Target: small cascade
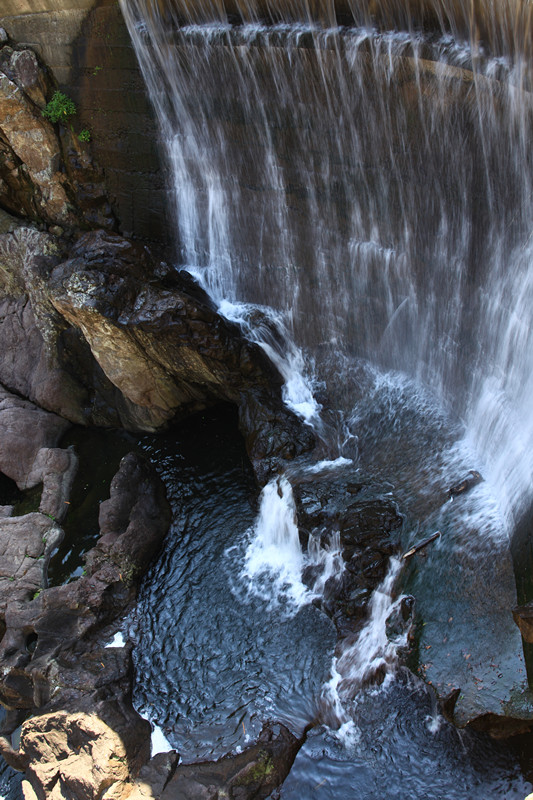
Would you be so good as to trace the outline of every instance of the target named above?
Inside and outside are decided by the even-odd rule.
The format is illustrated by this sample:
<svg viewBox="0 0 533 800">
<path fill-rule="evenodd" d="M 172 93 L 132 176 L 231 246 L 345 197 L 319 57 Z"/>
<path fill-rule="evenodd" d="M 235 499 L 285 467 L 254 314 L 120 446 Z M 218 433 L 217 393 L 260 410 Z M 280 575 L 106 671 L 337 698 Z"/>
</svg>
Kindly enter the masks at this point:
<svg viewBox="0 0 533 800">
<path fill-rule="evenodd" d="M 387 634 L 387 621 L 402 598 L 394 598 L 394 587 L 402 564 L 398 559 L 392 558 L 386 578 L 374 592 L 369 607 L 369 615 L 367 621 L 355 640 L 343 642 L 342 653 L 334 660 L 331 679 L 324 687 L 322 698 L 323 702 L 322 717 L 334 728 L 349 722 L 348 705 L 354 698 L 359 690 L 379 675 L 382 680 L 397 662 L 397 651 L 404 638 L 390 639 Z"/>
<path fill-rule="evenodd" d="M 304 553 L 301 547 L 296 517 L 296 508 L 292 488 L 286 477 L 281 476 L 271 480 L 262 491 L 258 519 L 251 531 L 251 538 L 245 554 L 241 579 L 246 582 L 250 594 L 273 604 L 288 606 L 289 613 L 293 613 L 304 604 L 321 595 L 325 584 L 328 579 L 341 573 L 343 568 L 339 535 L 335 533 L 325 547 L 316 540 L 310 537 L 308 553 Z M 315 578 L 311 589 L 302 582 L 302 575 L 306 567 L 312 567 Z"/>
<path fill-rule="evenodd" d="M 233 303 L 223 299 L 218 306 L 219 312 L 228 319 L 241 325 L 246 336 L 261 347 L 278 369 L 284 380 L 282 394 L 285 404 L 307 423 L 319 431 L 323 425 L 320 416 L 321 407 L 314 397 L 312 383 L 308 376 L 312 371 L 312 365 L 306 364 L 302 350 L 296 345 L 283 319 L 282 314 L 267 307 Z"/>
<path fill-rule="evenodd" d="M 272 480 L 264 487 L 261 496 L 258 520 L 252 531 L 253 537 L 247 549 L 242 577 L 249 580 L 249 592 L 275 602 L 290 601 L 297 607 L 307 600 L 308 591 L 301 581 L 304 559 L 299 539 L 294 499 L 290 484 L 285 478 L 281 477 Z"/>
</svg>

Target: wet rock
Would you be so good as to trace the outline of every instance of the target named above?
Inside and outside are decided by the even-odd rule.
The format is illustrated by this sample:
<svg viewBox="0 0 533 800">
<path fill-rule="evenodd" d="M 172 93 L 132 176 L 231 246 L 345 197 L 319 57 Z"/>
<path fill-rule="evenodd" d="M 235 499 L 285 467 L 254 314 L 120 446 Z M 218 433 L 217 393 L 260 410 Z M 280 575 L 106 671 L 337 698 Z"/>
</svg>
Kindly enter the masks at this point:
<svg viewBox="0 0 533 800">
<path fill-rule="evenodd" d="M 322 547 L 330 546 L 337 536 L 345 569 L 340 575 L 334 576 L 326 582 L 323 593 L 322 606 L 334 622 L 340 637 L 352 636 L 359 630 L 366 619 L 368 604 L 374 590 L 384 579 L 391 556 L 399 551 L 399 530 L 402 524 L 402 518 L 395 503 L 390 500 L 373 496 L 373 487 L 358 484 L 358 500 L 354 502 L 352 489 L 354 485 L 347 477 L 325 476 L 302 482 L 295 488 L 299 528 L 305 539 L 314 538 L 319 540 Z M 311 585 L 317 577 L 311 567 L 304 575 L 304 580 Z"/>
<path fill-rule="evenodd" d="M 477 470 L 470 470 L 469 475 L 456 484 L 449 488 L 449 496 L 452 498 L 468 491 L 472 488 L 485 480 Z"/>
<path fill-rule="evenodd" d="M 185 766 L 178 766 L 161 795 L 161 800 L 197 800 L 201 798 L 216 800 L 223 797 L 228 797 L 234 800 L 246 800 L 266 798 L 284 781 L 303 741 L 293 736 L 282 724 L 269 724 L 264 727 L 257 744 L 249 748 L 242 753 L 225 757 L 215 762 L 203 762 Z"/>
<path fill-rule="evenodd" d="M 425 559 L 408 559 L 402 578 L 402 590 L 416 597 L 416 636 L 418 652 L 417 674 L 431 685 L 446 708 L 449 719 L 459 727 L 477 726 L 494 736 L 512 735 L 531 727 L 533 718 L 533 696 L 529 688 L 520 632 L 513 622 L 510 610 L 516 603 L 516 588 L 513 568 L 507 537 L 484 543 L 479 532 L 470 528 L 463 517 L 457 525 L 448 528 L 439 541 L 425 550 Z"/>
</svg>

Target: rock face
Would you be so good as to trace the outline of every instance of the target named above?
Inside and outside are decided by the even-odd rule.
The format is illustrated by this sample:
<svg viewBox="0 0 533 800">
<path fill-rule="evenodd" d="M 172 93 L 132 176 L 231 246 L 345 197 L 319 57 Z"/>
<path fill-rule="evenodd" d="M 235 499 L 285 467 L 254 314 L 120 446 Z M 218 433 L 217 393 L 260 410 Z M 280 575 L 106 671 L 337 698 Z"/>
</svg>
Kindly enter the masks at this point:
<svg viewBox="0 0 533 800">
<path fill-rule="evenodd" d="M 4 616 L 10 603 L 31 601 L 47 584 L 47 572 L 50 555 L 63 538 L 63 532 L 58 523 L 64 516 L 68 507 L 66 503 L 77 467 L 77 460 L 74 452 L 54 447 L 69 425 L 66 421 L 16 397 L 0 387 L 0 472 L 15 481 L 19 489 L 28 489 L 42 484 L 39 511 L 22 516 L 12 517 L 13 507 L 4 507 L 0 525 L 0 550 L 2 555 L 0 569 L 0 627 L 5 630 Z"/>
<path fill-rule="evenodd" d="M 46 72 L 40 65 L 33 51 L 5 46 L 0 49 L 0 204 L 9 211 L 37 221 L 59 226 L 113 227 L 114 223 L 103 185 L 103 177 L 93 165 L 87 148 L 82 145 L 69 127 L 55 126 L 41 115 L 47 101 L 52 98 L 54 87 Z"/>
<path fill-rule="evenodd" d="M 102 507 L 103 534 L 86 559 L 86 575 L 72 583 L 47 589 L 43 569 L 35 565 L 46 564 L 48 552 L 55 544 L 54 534 L 63 535 L 56 523 L 40 513 L 0 521 L 0 539 L 7 542 L 2 565 L 13 568 L 13 580 L 0 580 L 0 618 L 4 632 L 0 645 L 0 700 L 10 711 L 3 731 L 8 735 L 27 713 L 38 714 L 24 724 L 20 751 L 14 751 L 6 738 L 0 739 L 0 751 L 13 767 L 26 770 L 25 796 L 42 798 L 59 797 L 99 798 L 104 790 L 111 797 L 120 797 L 132 788 L 129 782 L 149 757 L 150 725 L 136 714 L 131 705 L 132 677 L 131 648 L 102 648 L 99 637 L 102 627 L 114 621 L 134 599 L 136 578 L 144 571 L 160 545 L 169 523 L 170 513 L 162 485 L 147 463 L 134 453 L 125 457 L 113 482 L 110 499 Z M 40 592 L 31 593 L 40 579 Z"/>
<path fill-rule="evenodd" d="M 223 400 L 239 405 L 241 425 L 252 458 L 262 462 L 262 478 L 282 459 L 289 459 L 314 446 L 313 435 L 285 408 L 281 400 L 282 378 L 260 348 L 244 339 L 238 327 L 219 317 L 208 297 L 187 274 L 178 273 L 155 261 L 145 247 L 102 231 L 82 235 L 70 249 L 67 261 L 60 240 L 27 228 L 0 237 L 0 263 L 4 280 L 4 299 L 0 301 L 0 341 L 4 358 L 0 358 L 0 381 L 44 407 L 76 423 L 126 427 L 131 430 L 156 430 L 178 415 L 184 415 Z"/>
</svg>

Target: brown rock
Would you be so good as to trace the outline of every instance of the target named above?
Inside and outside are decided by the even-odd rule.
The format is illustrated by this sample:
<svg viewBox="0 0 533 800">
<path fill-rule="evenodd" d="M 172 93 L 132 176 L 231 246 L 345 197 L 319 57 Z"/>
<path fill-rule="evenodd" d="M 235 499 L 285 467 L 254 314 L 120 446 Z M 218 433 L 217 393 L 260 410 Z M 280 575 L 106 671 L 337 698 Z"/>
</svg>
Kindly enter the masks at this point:
<svg viewBox="0 0 533 800">
<path fill-rule="evenodd" d="M 60 711 L 31 719 L 22 726 L 20 753 L 29 764 L 27 774 L 37 798 L 78 798 L 82 800 L 95 800 L 105 793 L 108 798 L 122 798 L 131 788 L 129 784 L 130 775 L 126 749 L 118 734 L 94 714 L 69 714 Z"/>
<path fill-rule="evenodd" d="M 514 620 L 520 630 L 523 638 L 526 642 L 533 643 L 533 602 L 522 606 L 517 606 L 512 610 Z"/>
<path fill-rule="evenodd" d="M 281 724 L 274 723 L 265 725 L 257 743 L 240 754 L 227 756 L 214 763 L 205 762 L 182 766 L 178 766 L 161 795 L 161 800 L 199 800 L 216 800 L 223 797 L 229 797 L 235 800 L 257 800 L 268 797 L 285 779 L 303 742 L 295 737 Z"/>
<path fill-rule="evenodd" d="M 8 392 L 0 386 L 0 471 L 14 480 L 22 490 L 35 486 L 43 480 L 47 470 L 47 464 L 57 475 L 62 465 L 63 470 L 71 468 L 71 458 L 65 454 L 60 466 L 61 457 L 56 452 L 55 463 L 50 452 L 40 453 L 43 448 L 47 450 L 55 446 L 70 424 L 59 417 L 38 408 L 30 402 L 22 400 Z"/>
</svg>

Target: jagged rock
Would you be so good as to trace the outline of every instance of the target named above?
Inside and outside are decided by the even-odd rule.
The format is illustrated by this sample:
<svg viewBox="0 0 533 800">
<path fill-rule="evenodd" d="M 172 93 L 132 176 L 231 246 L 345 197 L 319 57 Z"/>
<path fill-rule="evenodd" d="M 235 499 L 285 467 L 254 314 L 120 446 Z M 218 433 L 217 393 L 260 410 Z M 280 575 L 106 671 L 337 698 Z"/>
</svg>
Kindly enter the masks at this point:
<svg viewBox="0 0 533 800">
<path fill-rule="evenodd" d="M 359 499 L 354 503 L 354 484 L 350 481 L 348 471 L 345 477 L 326 475 L 301 482 L 295 489 L 299 528 L 305 538 L 318 538 L 323 546 L 328 546 L 332 538 L 338 536 L 340 551 L 345 564 L 345 571 L 327 581 L 323 592 L 322 605 L 335 624 L 340 637 L 352 636 L 360 629 L 366 619 L 368 604 L 374 590 L 385 577 L 391 556 L 399 551 L 399 530 L 402 524 L 402 518 L 395 503 L 388 499 L 373 496 L 375 492 L 371 486 L 358 485 Z M 309 568 L 303 579 L 312 582 L 314 578 L 313 568 Z"/>
<path fill-rule="evenodd" d="M 183 766 L 178 766 L 160 796 L 162 800 L 198 800 L 203 797 L 207 800 L 216 800 L 227 796 L 235 800 L 248 800 L 266 798 L 281 784 L 287 775 L 302 744 L 302 740 L 295 737 L 282 724 L 266 724 L 263 729 L 257 744 L 239 754 L 225 757 L 216 762 L 204 762 Z"/>
<path fill-rule="evenodd" d="M 54 223 L 73 225 L 78 221 L 71 208 L 64 186 L 60 170 L 61 160 L 61 151 L 59 142 L 50 123 L 44 118 L 19 86 L 4 73 L 0 71 L 0 130 L 10 151 L 16 157 L 15 168 L 24 165 L 24 169 L 34 191 L 32 199 L 27 202 L 36 216 Z M 10 165 L 5 160 L 5 167 Z"/>
<path fill-rule="evenodd" d="M 119 615 L 134 596 L 134 579 L 147 565 L 159 546 L 168 527 L 170 514 L 162 485 L 149 465 L 139 456 L 131 454 L 123 459 L 119 473 L 122 479 L 115 483 L 113 503 L 121 504 L 120 485 L 129 487 L 128 501 L 122 504 L 126 529 L 116 532 L 111 542 L 108 532 L 87 555 L 87 576 L 65 585 L 45 589 L 31 602 L 29 579 L 25 579 L 19 592 L 10 594 L 8 584 L 11 570 L 5 581 L 5 633 L 0 645 L 0 696 L 11 707 L 37 708 L 49 701 L 53 691 L 47 676 L 60 651 L 64 662 L 66 653 L 85 637 Z M 3 527 L 25 522 L 31 527 L 16 539 L 20 560 L 31 558 L 31 568 L 35 570 L 34 563 L 40 564 L 39 555 L 47 553 L 44 543 L 55 523 L 43 515 L 35 514 L 0 522 Z M 36 637 L 30 663 L 26 646 L 29 633 Z M 2 563 L 9 566 L 15 563 L 8 550 Z M 44 520 L 49 526 L 41 532 L 39 520 Z"/>
<path fill-rule="evenodd" d="M 31 49 L 5 45 L 0 50 L 0 203 L 8 210 L 36 221 L 69 228 L 82 227 L 96 227 L 113 228 L 115 223 L 106 194 L 103 174 L 94 163 L 87 148 L 81 144 L 70 127 L 57 128 L 41 114 L 55 89 L 47 73 Z"/>
<path fill-rule="evenodd" d="M 171 419 L 197 411 L 222 400 L 239 405 L 240 423 L 250 454 L 256 465 L 264 458 L 263 479 L 283 462 L 313 447 L 313 432 L 284 407 L 281 397 L 282 378 L 260 347 L 245 340 L 239 328 L 218 315 L 209 298 L 186 273 L 177 273 L 156 262 L 145 247 L 102 231 L 83 235 L 70 250 L 71 258 L 62 262 L 62 248 L 56 238 L 27 228 L 0 238 L 0 262 L 4 299 L 0 301 L 0 379 L 10 388 L 73 422 L 151 431 L 167 424 Z"/>
</svg>

